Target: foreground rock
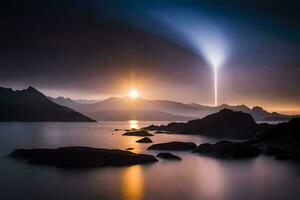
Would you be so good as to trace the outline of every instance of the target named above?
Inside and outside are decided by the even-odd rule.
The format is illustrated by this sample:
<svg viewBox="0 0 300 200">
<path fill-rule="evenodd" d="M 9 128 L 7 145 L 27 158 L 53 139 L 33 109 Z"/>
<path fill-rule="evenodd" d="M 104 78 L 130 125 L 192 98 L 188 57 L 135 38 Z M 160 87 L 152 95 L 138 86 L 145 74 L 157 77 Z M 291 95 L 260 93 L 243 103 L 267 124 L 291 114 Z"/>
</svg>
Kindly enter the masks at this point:
<svg viewBox="0 0 300 200">
<path fill-rule="evenodd" d="M 283 149 L 274 147 L 267 147 L 265 150 L 266 155 L 270 156 L 274 156 L 276 160 L 285 160 L 290 159 L 290 157 L 289 152 Z"/>
<path fill-rule="evenodd" d="M 212 137 L 224 138 L 245 139 L 250 138 L 263 128 L 267 128 L 266 126 L 262 126 L 256 123 L 250 114 L 245 113 L 238 111 L 233 111 L 228 109 L 224 109 L 219 112 L 209 115 L 201 119 L 193 120 L 189 121 L 186 123 L 175 123 L 175 122 L 165 125 L 157 126 L 153 125 L 143 128 L 143 130 L 153 131 L 157 131 L 173 133 L 186 134 L 195 134 L 204 135 Z"/>
<path fill-rule="evenodd" d="M 193 150 L 197 147 L 196 144 L 195 144 L 191 142 L 179 142 L 175 141 L 175 142 L 164 143 L 154 144 L 149 147 L 148 150 L 169 150 L 182 151 L 186 151 Z"/>
<path fill-rule="evenodd" d="M 249 145 L 260 147 L 258 148 L 264 149 L 266 154 L 271 156 L 275 156 L 275 159 L 291 159 L 300 163 L 300 118 L 295 118 L 287 122 L 282 123 L 271 126 L 270 128 L 257 134 L 257 135 L 247 142 Z"/>
<path fill-rule="evenodd" d="M 117 150 L 105 149 L 101 149 L 86 147 L 62 147 L 55 149 L 18 149 L 11 153 L 9 156 L 16 159 L 20 159 L 24 160 L 29 163 L 35 164 L 50 165 L 59 167 L 74 168 L 98 167 L 109 166 L 126 166 L 138 164 L 145 164 L 159 161 L 155 157 L 151 155 L 141 154 L 137 154 L 129 151 Z"/>
<path fill-rule="evenodd" d="M 141 139 L 136 141 L 138 143 L 153 143 L 153 142 L 150 138 L 146 137 L 145 137 Z"/>
<path fill-rule="evenodd" d="M 180 157 L 170 153 L 160 153 L 155 156 L 157 157 L 168 160 L 182 160 Z"/>
<path fill-rule="evenodd" d="M 244 158 L 249 158 L 258 156 L 260 154 L 260 150 L 256 147 L 237 142 L 221 141 L 215 144 L 211 144 L 205 143 L 198 146 L 196 150 L 192 152 L 197 153 L 214 157 L 221 158 L 237 159 Z"/>
<path fill-rule="evenodd" d="M 140 131 L 133 131 L 127 132 L 121 135 L 126 136 L 139 136 L 143 137 L 150 136 L 154 136 L 154 135 L 146 131 L 142 130 Z"/>
</svg>

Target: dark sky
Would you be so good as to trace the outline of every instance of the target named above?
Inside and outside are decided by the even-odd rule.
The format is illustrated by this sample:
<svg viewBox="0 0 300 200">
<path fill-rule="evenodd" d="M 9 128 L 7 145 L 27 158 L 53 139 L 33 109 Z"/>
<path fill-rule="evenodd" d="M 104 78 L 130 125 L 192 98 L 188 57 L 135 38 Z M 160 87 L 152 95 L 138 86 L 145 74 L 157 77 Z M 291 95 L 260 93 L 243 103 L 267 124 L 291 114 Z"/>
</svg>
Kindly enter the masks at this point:
<svg viewBox="0 0 300 200">
<path fill-rule="evenodd" d="M 205 0 L 201 1 L 125 0 L 120 1 L 112 0 L 48 0 L 13 0 L 1 5 L 0 67 L 0 85 L 15 88 L 23 88 L 31 84 L 51 96 L 69 96 L 75 98 L 100 98 L 125 95 L 131 87 L 136 87 L 144 98 L 159 99 L 166 99 L 207 104 L 213 104 L 213 72 L 209 62 L 199 46 L 198 39 L 217 52 L 221 49 L 224 54 L 224 60 L 219 71 L 219 103 L 259 105 L 271 110 L 282 111 L 300 110 L 300 5 L 295 1 L 221 1 Z"/>
</svg>

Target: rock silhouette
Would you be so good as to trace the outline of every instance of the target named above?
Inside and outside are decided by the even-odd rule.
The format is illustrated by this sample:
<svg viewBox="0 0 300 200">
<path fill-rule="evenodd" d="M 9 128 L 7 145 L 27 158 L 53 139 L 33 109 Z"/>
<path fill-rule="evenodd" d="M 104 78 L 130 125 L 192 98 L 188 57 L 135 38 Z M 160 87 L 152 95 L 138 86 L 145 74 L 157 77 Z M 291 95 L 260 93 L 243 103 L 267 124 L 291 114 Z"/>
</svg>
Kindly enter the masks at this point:
<svg viewBox="0 0 300 200">
<path fill-rule="evenodd" d="M 204 155 L 220 158 L 233 159 L 249 158 L 258 156 L 260 154 L 260 150 L 256 147 L 251 146 L 243 143 L 226 141 L 220 141 L 215 144 L 211 144 L 205 143 L 198 146 L 193 152 L 194 153 L 198 153 Z"/>
<path fill-rule="evenodd" d="M 141 131 L 129 131 L 121 135 L 126 136 L 138 136 L 142 137 L 149 136 L 154 136 L 154 135 L 144 130 L 139 130 Z"/>
<path fill-rule="evenodd" d="M 168 160 L 182 160 L 180 157 L 173 154 L 166 152 L 168 153 L 162 152 L 164 153 L 160 153 L 156 155 L 156 157 Z"/>
<path fill-rule="evenodd" d="M 173 141 L 175 142 L 162 143 L 154 144 L 149 147 L 148 146 L 148 150 L 167 150 L 184 151 L 191 151 L 195 149 L 197 147 L 196 144 L 195 144 L 191 142 L 183 142 Z"/>
<path fill-rule="evenodd" d="M 156 162 L 158 161 L 154 156 L 150 155 L 142 154 L 138 154 L 128 151 L 118 150 L 104 149 L 100 149 L 88 147 L 62 147 L 55 149 L 18 149 L 11 153 L 9 156 L 16 159 L 21 159 L 31 164 L 35 164 L 50 165 L 59 167 L 72 168 L 99 167 L 108 166 L 126 166 L 138 164 L 144 164 Z"/>
<path fill-rule="evenodd" d="M 224 138 L 245 139 L 250 138 L 255 135 L 256 132 L 261 129 L 261 125 L 258 125 L 254 120 L 251 115 L 239 111 L 235 111 L 224 109 L 219 112 L 207 116 L 202 119 L 188 121 L 187 123 L 176 123 L 174 122 L 167 125 L 156 126 L 152 125 L 148 127 L 142 129 L 147 130 L 165 131 L 173 133 L 190 134 L 195 134 L 204 135 L 212 137 Z"/>
<path fill-rule="evenodd" d="M 136 141 L 138 143 L 153 143 L 153 142 L 150 138 L 146 137 L 145 137 L 141 139 Z"/>
</svg>

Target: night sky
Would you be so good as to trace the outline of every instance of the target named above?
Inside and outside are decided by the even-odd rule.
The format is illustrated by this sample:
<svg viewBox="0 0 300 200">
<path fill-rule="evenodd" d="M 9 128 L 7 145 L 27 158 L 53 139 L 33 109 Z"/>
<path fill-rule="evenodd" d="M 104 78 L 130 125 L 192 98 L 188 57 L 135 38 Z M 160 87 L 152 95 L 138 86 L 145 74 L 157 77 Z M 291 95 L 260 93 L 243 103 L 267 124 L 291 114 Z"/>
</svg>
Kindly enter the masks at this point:
<svg viewBox="0 0 300 200">
<path fill-rule="evenodd" d="M 49 1 L 37 0 L 14 0 L 1 4 L 0 11 L 1 18 L 0 57 L 0 85 L 17 89 L 31 85 L 52 96 L 67 96 L 77 99 L 101 99 L 111 96 L 125 96 L 131 87 L 139 89 L 142 98 L 175 100 L 188 103 L 192 102 L 213 105 L 213 70 L 202 48 L 203 43 L 217 54 L 222 53 L 224 58 L 219 70 L 219 103 L 258 105 L 274 111 L 300 111 L 300 5 L 294 1 L 256 1 L 250 0 L 238 1 L 214 1 L 210 0 L 196 1 L 118 0 L 53 0 Z"/>
</svg>

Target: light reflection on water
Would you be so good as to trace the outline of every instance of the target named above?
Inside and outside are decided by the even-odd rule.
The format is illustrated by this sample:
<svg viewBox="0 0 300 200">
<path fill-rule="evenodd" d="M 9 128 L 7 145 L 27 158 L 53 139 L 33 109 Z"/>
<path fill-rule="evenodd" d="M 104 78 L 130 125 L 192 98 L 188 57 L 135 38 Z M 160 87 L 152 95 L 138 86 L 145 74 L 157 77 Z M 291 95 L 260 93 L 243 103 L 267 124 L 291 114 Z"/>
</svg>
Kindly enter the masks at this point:
<svg viewBox="0 0 300 200">
<path fill-rule="evenodd" d="M 127 121 L 129 122 L 129 129 L 139 129 L 139 121 L 135 120 L 131 120 Z"/>
<path fill-rule="evenodd" d="M 299 166 L 283 161 L 276 161 L 269 157 L 260 157 L 255 159 L 236 161 L 219 160 L 195 155 L 188 152 L 173 152 L 184 159 L 180 162 L 173 162 L 160 160 L 160 162 L 148 165 L 137 165 L 129 167 L 121 167 L 117 168 L 111 167 L 77 171 L 68 171 L 50 167 L 44 167 L 28 165 L 20 162 L 4 158 L 0 159 L 0 199 L 42 199 L 46 200 L 55 199 L 71 199 L 75 200 L 88 199 L 111 200 L 163 200 L 167 199 L 178 200 L 197 200 L 201 199 L 210 200 L 239 200 L 298 199 L 300 192 L 299 188 L 300 180 Z M 134 128 L 133 125 L 139 128 L 152 124 L 160 124 L 168 122 L 127 122 L 73 123 L 0 123 L 0 156 L 6 155 L 17 148 L 55 147 L 66 146 L 89 146 L 101 148 L 125 149 L 131 147 L 136 152 L 156 155 L 160 151 L 150 151 L 146 150 L 150 144 L 142 144 L 134 142 L 141 137 L 122 136 L 123 131 L 114 131 L 114 129 L 127 129 Z M 156 143 L 174 141 L 189 141 L 198 144 L 206 142 L 214 142 L 214 140 L 200 136 L 184 135 L 157 134 L 150 138 Z"/>
<path fill-rule="evenodd" d="M 121 186 L 122 196 L 122 200 L 142 200 L 143 198 L 143 189 L 144 185 L 143 180 L 143 176 L 142 167 L 139 165 L 134 165 L 136 166 L 132 166 L 125 168 L 127 169 L 123 171 L 121 178 Z"/>
</svg>

